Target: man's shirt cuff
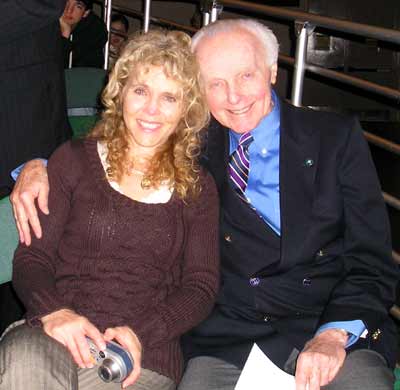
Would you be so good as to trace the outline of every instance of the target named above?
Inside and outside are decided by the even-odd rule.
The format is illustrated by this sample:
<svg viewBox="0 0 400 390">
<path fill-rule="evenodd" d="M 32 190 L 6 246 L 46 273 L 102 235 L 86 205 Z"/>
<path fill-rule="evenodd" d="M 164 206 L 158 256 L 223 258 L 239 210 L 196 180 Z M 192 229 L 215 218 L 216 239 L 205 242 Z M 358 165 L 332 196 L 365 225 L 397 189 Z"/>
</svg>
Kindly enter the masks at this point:
<svg viewBox="0 0 400 390">
<path fill-rule="evenodd" d="M 348 334 L 348 340 L 346 344 L 345 349 L 357 342 L 360 337 L 365 337 L 367 330 L 362 320 L 354 320 L 352 321 L 344 321 L 330 322 L 325 324 L 318 328 L 316 335 L 320 334 L 323 331 L 329 329 L 341 329 L 345 330 Z"/>
<path fill-rule="evenodd" d="M 10 174 L 13 180 L 16 181 L 19 175 L 24 167 L 26 163 L 23 163 L 12 171 L 11 172 Z M 38 158 L 38 160 L 41 160 L 45 166 L 47 166 L 48 160 L 44 159 Z"/>
</svg>

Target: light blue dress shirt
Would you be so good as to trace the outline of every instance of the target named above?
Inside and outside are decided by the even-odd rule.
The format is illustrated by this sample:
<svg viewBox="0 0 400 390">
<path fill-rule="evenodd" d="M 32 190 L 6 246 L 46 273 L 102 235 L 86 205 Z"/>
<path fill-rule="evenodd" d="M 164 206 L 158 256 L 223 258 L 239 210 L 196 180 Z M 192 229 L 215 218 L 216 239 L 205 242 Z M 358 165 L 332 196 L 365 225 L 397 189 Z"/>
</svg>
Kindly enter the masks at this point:
<svg viewBox="0 0 400 390">
<path fill-rule="evenodd" d="M 279 237 L 281 232 L 280 207 L 279 158 L 280 132 L 280 105 L 276 93 L 272 91 L 273 108 L 270 114 L 263 118 L 256 128 L 251 131 L 254 141 L 249 145 L 250 168 L 248 183 L 245 192 L 248 201 L 255 209 L 259 215 L 272 229 Z M 348 347 L 356 342 L 366 329 L 362 320 L 355 320 L 354 321 L 332 322 L 323 325 L 317 330 L 316 335 L 327 329 L 344 329 L 349 335 L 346 347 Z M 229 131 L 230 145 L 230 154 L 232 154 L 237 147 L 239 142 L 240 135 L 231 130 Z"/>
</svg>

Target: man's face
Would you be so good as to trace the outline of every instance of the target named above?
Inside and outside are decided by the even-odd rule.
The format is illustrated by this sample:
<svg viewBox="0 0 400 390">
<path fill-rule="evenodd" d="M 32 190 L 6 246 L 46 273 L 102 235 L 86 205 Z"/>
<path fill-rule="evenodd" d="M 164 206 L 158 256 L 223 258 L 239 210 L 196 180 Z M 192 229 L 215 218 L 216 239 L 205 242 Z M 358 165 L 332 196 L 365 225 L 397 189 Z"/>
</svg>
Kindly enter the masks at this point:
<svg viewBox="0 0 400 390">
<path fill-rule="evenodd" d="M 87 16 L 90 11 L 86 9 L 86 8 L 85 4 L 81 1 L 77 0 L 68 0 L 65 7 L 62 17 L 63 20 L 68 24 L 72 26 L 76 26 L 80 21 L 83 18 Z"/>
<path fill-rule="evenodd" d="M 220 123 L 238 133 L 245 133 L 254 129 L 265 116 L 272 111 L 271 84 L 275 84 L 277 72 L 277 64 L 267 67 L 265 49 L 252 34 L 244 30 L 220 33 L 213 37 L 204 38 L 196 49 L 196 53 L 200 66 L 201 74 L 205 83 L 207 101 L 212 114 Z"/>
</svg>

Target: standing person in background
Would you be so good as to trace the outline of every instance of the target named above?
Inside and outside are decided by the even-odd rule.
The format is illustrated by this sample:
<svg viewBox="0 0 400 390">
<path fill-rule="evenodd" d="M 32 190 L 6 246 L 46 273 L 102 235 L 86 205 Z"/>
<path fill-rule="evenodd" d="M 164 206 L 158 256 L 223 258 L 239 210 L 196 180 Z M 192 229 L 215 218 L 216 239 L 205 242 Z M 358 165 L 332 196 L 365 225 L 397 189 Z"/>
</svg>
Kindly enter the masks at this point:
<svg viewBox="0 0 400 390">
<path fill-rule="evenodd" d="M 60 19 L 61 33 L 63 38 L 64 50 L 64 67 L 92 67 L 103 68 L 104 64 L 104 46 L 107 41 L 108 35 L 106 27 L 103 21 L 96 15 L 92 12 L 93 0 L 67 0 L 64 11 Z"/>
<path fill-rule="evenodd" d="M 129 21 L 124 15 L 120 14 L 113 14 L 111 18 L 110 42 L 109 53 L 109 69 L 111 69 L 114 65 L 119 56 L 124 43 L 126 41 L 129 30 Z"/>
<path fill-rule="evenodd" d="M 2 31 L 0 37 L 0 198 L 9 194 L 14 183 L 9 173 L 26 160 L 40 156 L 46 158 L 63 142 L 70 137 L 70 129 L 67 118 L 64 74 L 62 60 L 62 45 L 58 20 L 65 6 L 65 0 L 26 0 L 22 1 L 2 0 L 0 4 L 0 25 Z M 8 323 L 19 317 L 21 313 L 11 291 L 9 283 L 0 286 L 0 333 Z"/>
<path fill-rule="evenodd" d="M 66 110 L 65 85 L 62 63 L 62 48 L 58 21 L 65 4 L 65 0 L 55 0 L 51 2 L 43 0 L 26 0 L 20 3 L 13 0 L 2 0 L 0 4 L 0 23 L 2 31 L 0 38 L 0 129 L 1 134 L 0 149 L 0 196 L 9 193 L 13 185 L 10 172 L 28 158 L 49 156 L 56 147 L 70 136 Z"/>
</svg>

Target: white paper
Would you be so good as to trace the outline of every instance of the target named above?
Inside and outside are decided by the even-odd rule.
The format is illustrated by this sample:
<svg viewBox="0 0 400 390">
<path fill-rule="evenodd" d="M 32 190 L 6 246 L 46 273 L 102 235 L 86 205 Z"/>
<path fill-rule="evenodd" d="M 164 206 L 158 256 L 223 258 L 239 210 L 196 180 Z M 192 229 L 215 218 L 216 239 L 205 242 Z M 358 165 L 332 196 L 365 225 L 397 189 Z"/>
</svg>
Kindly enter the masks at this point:
<svg viewBox="0 0 400 390">
<path fill-rule="evenodd" d="M 291 375 L 282 370 L 273 363 L 262 351 L 257 344 L 254 344 L 249 355 L 235 388 L 235 390 L 294 390 L 296 389 L 294 376 Z"/>
</svg>

